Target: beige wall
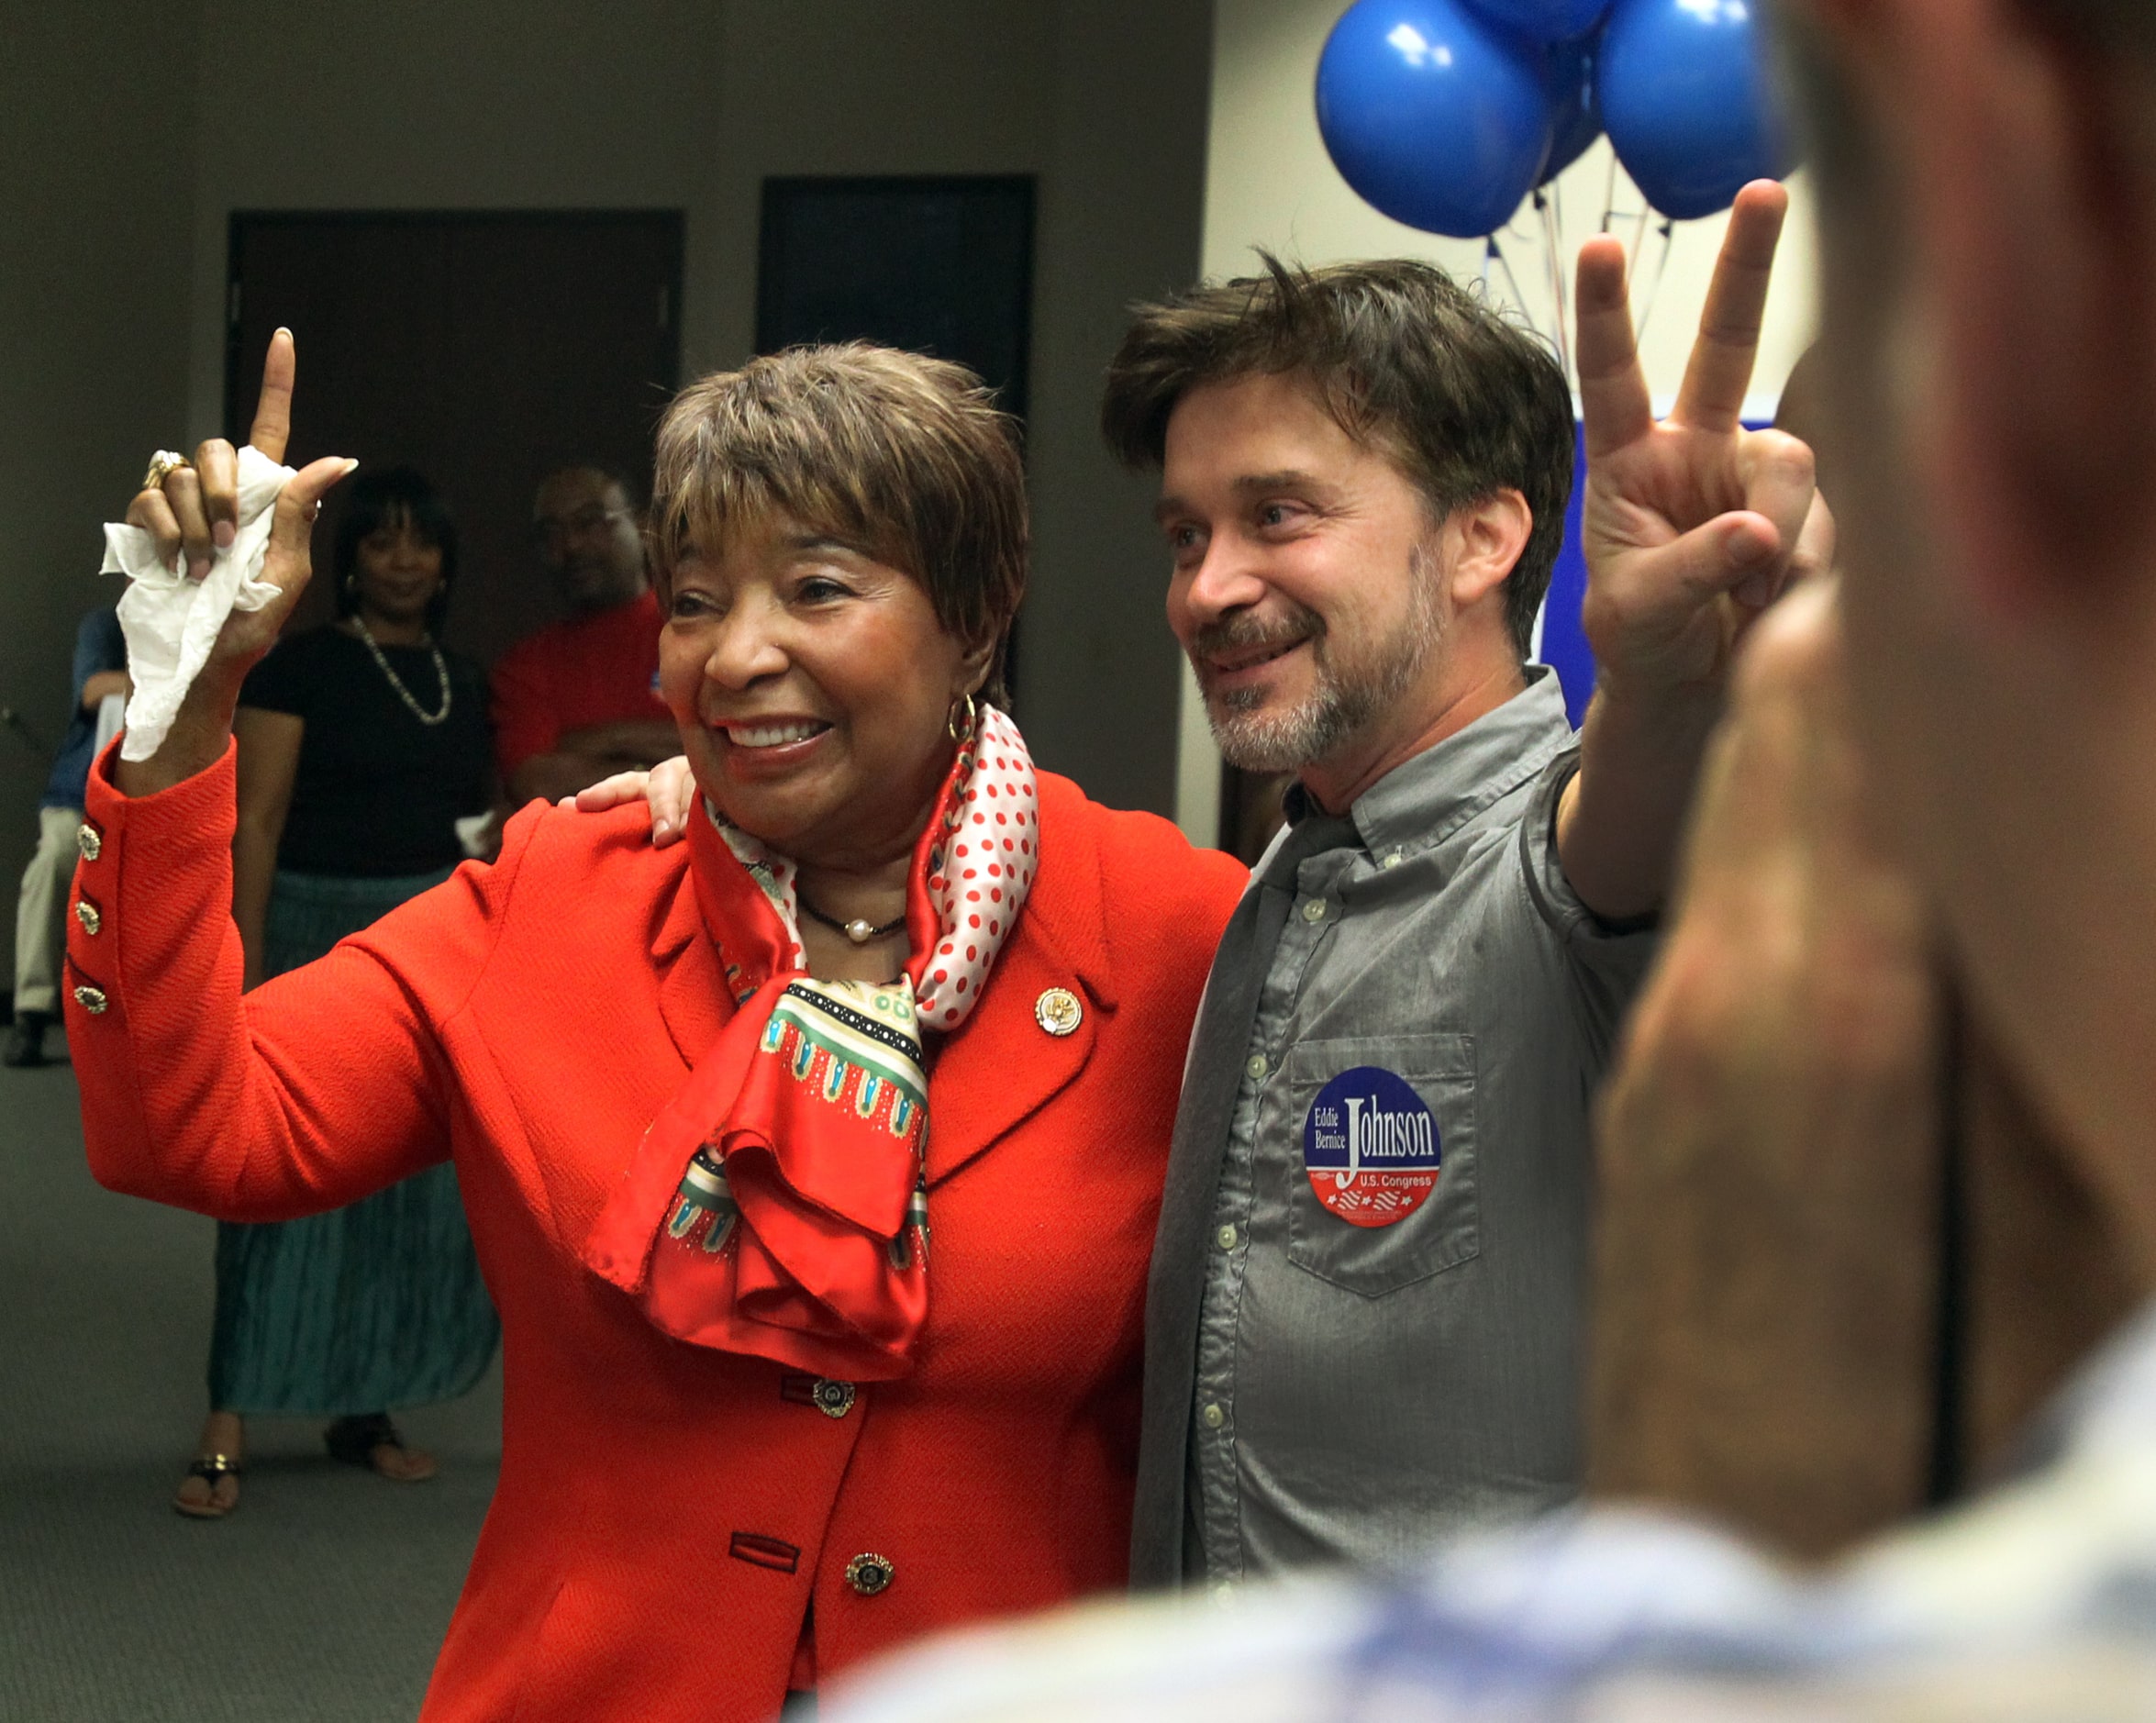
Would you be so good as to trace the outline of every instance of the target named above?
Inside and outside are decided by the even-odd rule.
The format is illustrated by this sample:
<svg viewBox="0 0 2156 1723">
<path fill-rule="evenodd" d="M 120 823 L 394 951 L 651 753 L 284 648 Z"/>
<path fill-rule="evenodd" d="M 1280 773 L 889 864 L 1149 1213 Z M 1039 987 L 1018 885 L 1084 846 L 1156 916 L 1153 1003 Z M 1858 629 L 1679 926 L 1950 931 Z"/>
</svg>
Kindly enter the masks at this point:
<svg viewBox="0 0 2156 1723">
<path fill-rule="evenodd" d="M 1483 244 L 1438 239 L 1394 222 L 1362 202 L 1341 180 L 1326 155 L 1316 122 L 1313 90 L 1318 54 L 1344 0 L 1219 0 L 1215 9 L 1212 98 L 1205 195 L 1203 268 L 1212 277 L 1248 273 L 1258 245 L 1310 264 L 1359 257 L 1409 255 L 1431 259 L 1467 280 L 1483 273 Z M 1665 406 L 1676 392 L 1726 217 L 1679 225 L 1640 346 L 1650 387 Z M 1802 173 L 1792 180 L 1793 214 L 1768 311 L 1750 407 L 1770 416 L 1791 365 L 1810 339 L 1815 322 L 1814 251 L 1810 202 Z M 1178 819 L 1195 841 L 1212 841 L 1218 795 L 1218 764 L 1192 685 L 1185 676 L 1177 799 Z M 1610 199 L 1611 155 L 1604 140 L 1562 176 L 1557 188 L 1566 220 L 1559 251 L 1569 260 L 1582 238 L 1597 229 L 1606 206 L 1637 212 L 1641 201 L 1620 170 Z M 1555 328 L 1546 274 L 1548 251 L 1524 217 L 1517 239 L 1503 239 L 1530 317 L 1547 333 Z M 1651 233 L 1647 239 L 1639 293 L 1661 250 Z M 1629 239 L 1637 225 L 1624 221 L 1617 229 Z"/>
<path fill-rule="evenodd" d="M 1043 761 L 1069 760 L 1088 790 L 1112 805 L 1172 811 L 1182 657 L 1164 624 L 1166 555 L 1150 512 L 1153 483 L 1121 472 L 1107 455 L 1096 431 L 1100 384 L 1133 300 L 1158 296 L 1195 278 L 1204 153 L 1210 6 L 1162 6 L 1145 0 L 1072 0 L 1062 6 L 1054 51 L 1057 74 L 1054 146 L 1043 188 L 1035 350 L 1035 411 L 1030 456 L 1036 511 L 1035 576 L 1020 643 L 1020 717 Z M 1102 90 L 1117 92 L 1112 118 L 1098 108 Z"/>
<path fill-rule="evenodd" d="M 65 714 L 67 648 L 76 616 L 95 600 L 96 524 L 123 502 L 151 446 L 213 434 L 222 417 L 227 223 L 233 209 L 661 206 L 688 212 L 683 362 L 690 372 L 739 360 L 752 343 L 759 183 L 767 174 L 1031 172 L 1040 175 L 1029 458 L 1037 511 L 1036 572 L 1019 662 L 1020 715 L 1039 758 L 1110 803 L 1170 809 L 1178 663 L 1160 622 L 1159 557 L 1139 486 L 1112 469 L 1092 430 L 1098 381 L 1127 302 L 1190 279 L 1197 266 L 1211 5 L 1202 0 L 623 0 L 603 8 L 553 0 L 384 0 L 301 7 L 246 0 L 163 6 L 87 0 L 17 20 L 0 67 L 7 244 L 0 263 L 0 399 L 6 403 L 0 473 L 13 564 L 0 591 L 0 702 L 23 708 L 49 748 Z M 46 758 L 0 734 L 0 876 L 11 885 L 29 850 Z M 305 330 L 298 411 L 306 412 Z"/>
<path fill-rule="evenodd" d="M 226 220 L 234 208 L 682 207 L 689 215 L 683 312 L 684 374 L 734 362 L 752 349 L 760 183 L 768 174 L 1034 172 L 1047 153 L 1043 106 L 1055 8 L 1009 0 L 934 0 L 907 7 L 902 28 L 872 0 L 632 0 L 604 8 L 511 0 L 373 0 L 368 6 L 295 9 L 265 0 L 208 0 L 206 67 L 258 42 L 274 43 L 262 100 L 236 105 L 205 83 L 203 168 L 195 197 L 192 400 L 197 434 L 208 434 L 221 414 Z"/>
<path fill-rule="evenodd" d="M 691 0 L 617 0 L 605 7 L 501 0 L 393 0 L 295 6 L 267 0 L 202 0 L 200 73 L 195 89 L 200 158 L 192 206 L 189 436 L 218 434 L 223 410 L 228 224 L 233 209 L 695 206 L 716 106 L 718 7 Z M 306 330 L 296 330 L 301 357 L 296 412 L 306 413 Z"/>
<path fill-rule="evenodd" d="M 11 933 L 15 884 L 36 839 L 35 807 L 68 713 L 70 650 L 80 614 L 117 595 L 94 575 L 103 551 L 96 523 L 130 490 L 157 439 L 176 435 L 184 419 L 189 186 L 193 172 L 192 31 L 172 28 L 172 8 L 138 0 L 87 0 L 80 6 L 14 8 L 0 57 L 0 705 L 20 711 L 39 746 L 0 729 L 0 880 Z"/>
</svg>

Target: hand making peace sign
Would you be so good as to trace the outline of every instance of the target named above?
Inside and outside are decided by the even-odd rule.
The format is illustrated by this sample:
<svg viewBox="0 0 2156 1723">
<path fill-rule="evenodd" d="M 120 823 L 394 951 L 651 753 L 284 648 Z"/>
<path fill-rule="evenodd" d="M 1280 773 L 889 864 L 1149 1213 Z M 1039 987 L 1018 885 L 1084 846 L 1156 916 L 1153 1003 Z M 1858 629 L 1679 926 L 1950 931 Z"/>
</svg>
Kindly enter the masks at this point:
<svg viewBox="0 0 2156 1723">
<path fill-rule="evenodd" d="M 1817 494 L 1812 450 L 1785 433 L 1744 430 L 1739 415 L 1754 366 L 1769 278 L 1788 202 L 1781 186 L 1761 181 L 1738 195 L 1674 412 L 1656 422 L 1635 342 L 1621 244 L 1605 236 L 1582 247 L 1578 280 L 1580 372 L 1588 458 L 1583 534 L 1589 581 L 1581 622 L 1597 661 L 1598 684 L 1583 732 L 1580 771 L 1560 803 L 1558 843 L 1566 875 L 1584 904 L 1606 920 L 1627 921 L 1656 912 L 1665 898 L 1703 749 L 1719 715 L 1735 650 L 1750 626 L 1790 582 L 1831 565 L 1833 517 Z"/>
<path fill-rule="evenodd" d="M 1816 491 L 1812 452 L 1804 443 L 1777 430 L 1746 431 L 1739 417 L 1752 374 L 1771 272 L 1789 200 L 1781 185 L 1759 181 L 1737 198 L 1674 411 L 1657 423 L 1634 339 L 1622 245 L 1607 235 L 1588 240 L 1578 260 L 1579 364 L 1588 459 L 1583 542 L 1590 575 L 1582 624 L 1606 678 L 1643 686 L 1720 686 L 1738 639 L 1792 579 L 1825 569 L 1833 552 L 1833 519 Z"/>
</svg>

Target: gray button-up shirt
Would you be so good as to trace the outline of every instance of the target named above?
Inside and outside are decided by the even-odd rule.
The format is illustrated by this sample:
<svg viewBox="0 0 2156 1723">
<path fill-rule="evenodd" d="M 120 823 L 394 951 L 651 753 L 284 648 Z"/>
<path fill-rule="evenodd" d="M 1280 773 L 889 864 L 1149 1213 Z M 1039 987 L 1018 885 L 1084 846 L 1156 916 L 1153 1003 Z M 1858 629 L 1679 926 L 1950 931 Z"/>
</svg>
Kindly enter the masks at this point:
<svg viewBox="0 0 2156 1723">
<path fill-rule="evenodd" d="M 1339 820 L 1304 806 L 1257 872 L 1260 884 L 1293 891 L 1239 1073 L 1234 1105 L 1209 1228 L 1189 1422 L 1186 1576 L 1228 1582 L 1315 1561 L 1398 1562 L 1437 1535 L 1559 1505 L 1576 1493 L 1593 1092 L 1652 939 L 1604 929 L 1573 894 L 1556 859 L 1553 816 L 1578 757 L 1555 677 L 1539 670 L 1524 694 L 1383 778 Z"/>
</svg>

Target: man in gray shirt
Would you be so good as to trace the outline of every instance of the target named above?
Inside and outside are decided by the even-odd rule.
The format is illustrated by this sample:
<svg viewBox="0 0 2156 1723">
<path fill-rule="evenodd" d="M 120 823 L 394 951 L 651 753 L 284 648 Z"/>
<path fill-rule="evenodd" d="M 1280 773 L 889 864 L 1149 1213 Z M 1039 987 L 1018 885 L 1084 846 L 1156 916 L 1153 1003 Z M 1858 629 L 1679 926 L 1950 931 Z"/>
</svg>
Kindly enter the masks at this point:
<svg viewBox="0 0 2156 1723">
<path fill-rule="evenodd" d="M 1111 369 L 1103 428 L 1127 462 L 1163 472 L 1158 514 L 1174 556 L 1168 606 L 1226 758 L 1250 770 L 1296 773 L 1283 830 L 1224 937 L 1193 1039 L 1150 1284 L 1145 1406 L 1133 1545 L 1134 1584 L 1228 1583 L 1316 1561 L 1394 1562 L 1441 1533 L 1559 1505 L 1576 1492 L 1593 1092 L 1648 955 L 1683 813 L 1738 638 L 1828 535 L 1803 444 L 1739 425 L 1784 197 L 1761 185 L 1739 199 L 1684 392 L 1672 420 L 1655 422 L 1632 342 L 1621 248 L 1593 240 L 1582 254 L 1580 348 L 1589 446 L 1587 628 L 1602 680 L 1578 741 L 1551 673 L 1525 662 L 1560 539 L 1574 457 L 1571 391 L 1548 350 L 1428 266 L 1404 261 L 1271 272 L 1141 309 Z"/>
</svg>

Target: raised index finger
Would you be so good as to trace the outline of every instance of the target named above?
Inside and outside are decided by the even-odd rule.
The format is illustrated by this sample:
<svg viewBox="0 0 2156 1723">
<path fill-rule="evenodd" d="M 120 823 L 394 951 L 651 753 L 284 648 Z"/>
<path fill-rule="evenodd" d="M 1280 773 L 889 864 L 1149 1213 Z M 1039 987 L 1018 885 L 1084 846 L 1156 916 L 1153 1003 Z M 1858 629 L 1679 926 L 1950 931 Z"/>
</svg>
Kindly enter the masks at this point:
<svg viewBox="0 0 2156 1723">
<path fill-rule="evenodd" d="M 1736 199 L 1702 314 L 1700 327 L 1672 418 L 1677 422 L 1711 432 L 1729 432 L 1739 427 L 1756 358 L 1773 261 L 1787 207 L 1787 193 L 1775 182 L 1759 181 L 1746 186 Z"/>
<path fill-rule="evenodd" d="M 1636 347 L 1622 243 L 1600 235 L 1584 243 L 1578 259 L 1578 372 L 1587 451 L 1591 460 L 1599 458 L 1648 434 L 1653 427 L 1651 399 Z"/>
<path fill-rule="evenodd" d="M 251 445 L 272 461 L 282 462 L 289 438 L 291 400 L 295 372 L 295 343 L 290 331 L 281 328 L 272 334 L 265 360 L 262 385 L 250 435 Z"/>
</svg>

